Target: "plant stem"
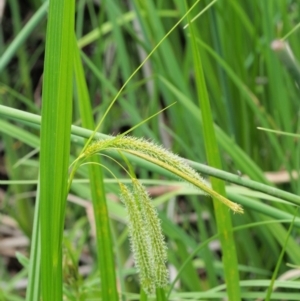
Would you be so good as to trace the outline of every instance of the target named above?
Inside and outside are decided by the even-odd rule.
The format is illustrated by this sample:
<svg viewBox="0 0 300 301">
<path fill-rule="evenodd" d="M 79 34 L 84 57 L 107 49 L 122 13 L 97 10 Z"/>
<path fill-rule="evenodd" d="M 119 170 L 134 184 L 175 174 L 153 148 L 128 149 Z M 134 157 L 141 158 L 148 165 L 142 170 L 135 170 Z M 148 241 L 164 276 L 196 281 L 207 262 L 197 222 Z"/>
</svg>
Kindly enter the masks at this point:
<svg viewBox="0 0 300 301">
<path fill-rule="evenodd" d="M 201 108 L 201 112 L 203 123 L 203 130 L 206 154 L 209 165 L 221 169 L 222 166 L 217 142 L 209 99 L 200 55 L 200 51 L 196 41 L 196 33 L 194 25 L 190 25 L 191 37 L 193 53 L 193 57 L 195 66 L 195 75 L 196 85 L 199 103 L 199 108 Z M 226 207 L 214 198 L 214 206 L 218 230 L 220 234 L 220 238 L 222 249 L 222 259 L 224 267 L 225 279 L 227 286 L 227 290 L 228 298 L 232 301 L 241 301 L 239 281 L 239 276 L 237 256 L 232 229 L 232 225 L 230 213 Z M 219 179 L 211 178 L 212 188 L 218 193 L 226 197 L 225 185 L 224 182 Z"/>
</svg>

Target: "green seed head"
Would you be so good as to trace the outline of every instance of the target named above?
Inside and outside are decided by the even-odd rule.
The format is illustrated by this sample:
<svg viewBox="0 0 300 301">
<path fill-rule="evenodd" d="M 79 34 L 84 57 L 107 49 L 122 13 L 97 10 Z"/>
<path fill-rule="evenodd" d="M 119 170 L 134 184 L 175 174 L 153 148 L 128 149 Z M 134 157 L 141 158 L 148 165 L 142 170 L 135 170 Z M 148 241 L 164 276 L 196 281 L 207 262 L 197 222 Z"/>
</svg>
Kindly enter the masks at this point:
<svg viewBox="0 0 300 301">
<path fill-rule="evenodd" d="M 153 268 L 154 264 L 154 260 L 151 243 L 149 237 L 146 226 L 144 222 L 137 203 L 134 198 L 133 195 L 125 185 L 120 184 L 121 192 L 121 198 L 125 205 L 127 210 L 129 222 L 129 228 L 130 240 L 132 251 L 134 256 L 135 264 L 139 272 L 140 276 L 140 281 L 142 286 L 146 293 L 150 294 L 155 291 L 155 272 Z"/>
<path fill-rule="evenodd" d="M 168 282 L 168 272 L 166 268 L 165 263 L 167 260 L 167 249 L 161 227 L 161 223 L 156 210 L 152 203 L 146 190 L 138 180 L 133 179 L 133 194 L 136 201 L 139 204 L 145 225 L 147 229 L 152 250 L 154 262 L 155 282 L 157 287 L 165 287 Z"/>
<path fill-rule="evenodd" d="M 236 213 L 243 213 L 243 208 L 238 204 L 232 202 L 226 198 L 212 190 L 198 173 L 186 163 L 183 159 L 162 147 L 155 144 L 144 139 L 140 139 L 128 136 L 121 136 L 111 137 L 104 140 L 100 140 L 88 146 L 83 156 L 85 158 L 90 156 L 105 149 L 113 149 L 127 152 L 153 163 L 169 171 L 181 178 L 192 184 L 206 193 L 222 202 Z"/>
</svg>

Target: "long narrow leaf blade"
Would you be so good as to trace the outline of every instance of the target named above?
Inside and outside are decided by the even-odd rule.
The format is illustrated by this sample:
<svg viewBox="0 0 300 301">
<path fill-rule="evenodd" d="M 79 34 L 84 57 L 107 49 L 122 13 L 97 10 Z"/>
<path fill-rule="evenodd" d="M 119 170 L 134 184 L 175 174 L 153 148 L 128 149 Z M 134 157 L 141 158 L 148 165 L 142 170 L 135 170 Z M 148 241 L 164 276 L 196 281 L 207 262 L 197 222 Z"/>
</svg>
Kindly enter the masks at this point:
<svg viewBox="0 0 300 301">
<path fill-rule="evenodd" d="M 66 202 L 70 141 L 72 102 L 73 37 L 74 19 L 74 1 L 68 0 L 51 0 L 49 4 L 44 71 L 41 135 L 40 174 L 41 243 L 41 263 L 42 297 L 44 301 L 62 300 L 62 284 L 63 280 L 62 271 L 62 234 L 64 222 L 65 200 Z"/>
</svg>

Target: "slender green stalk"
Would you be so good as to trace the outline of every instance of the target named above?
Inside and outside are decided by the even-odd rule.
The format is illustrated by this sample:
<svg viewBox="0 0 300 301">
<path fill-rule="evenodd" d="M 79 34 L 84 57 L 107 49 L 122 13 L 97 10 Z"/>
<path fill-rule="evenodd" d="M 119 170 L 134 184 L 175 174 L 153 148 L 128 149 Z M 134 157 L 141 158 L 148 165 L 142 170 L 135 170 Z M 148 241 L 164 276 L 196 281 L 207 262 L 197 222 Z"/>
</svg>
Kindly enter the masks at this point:
<svg viewBox="0 0 300 301">
<path fill-rule="evenodd" d="M 246 187 L 277 197 L 297 205 L 300 205 L 300 198 L 298 195 L 255 181 L 242 177 L 239 175 L 223 171 L 223 170 L 211 167 L 210 166 L 189 160 L 188 163 L 194 168 L 204 174 Z M 12 108 L 6 106 L 0 105 L 0 115 L 6 118 L 31 125 L 35 127 L 41 125 L 41 117 L 37 115 L 25 112 Z M 72 125 L 71 131 L 74 136 L 71 137 L 74 142 L 82 145 L 83 141 L 78 137 L 88 138 L 92 135 L 93 131 Z M 150 165 L 143 160 L 130 155 L 130 160 L 157 172 L 164 175 L 163 169 Z M 94 137 L 98 139 L 108 138 L 109 136 L 98 132 Z M 0 132 L 6 125 L 1 123 Z M 14 128 L 10 127 L 8 131 L 12 132 Z M 119 156 L 116 152 L 115 156 L 119 158 Z M 36 144 L 31 144 L 35 147 L 36 147 Z M 25 132 L 20 135 L 23 136 Z"/>
<path fill-rule="evenodd" d="M 41 264 L 42 298 L 45 301 L 59 301 L 63 299 L 62 285 L 63 281 L 62 270 L 62 237 L 64 225 L 65 209 L 66 200 L 70 144 L 72 105 L 72 86 L 74 23 L 74 19 L 75 9 L 73 0 L 50 0 L 47 29 L 43 88 L 43 99 L 41 133 L 40 168 L 40 201 L 41 249 Z"/>
<path fill-rule="evenodd" d="M 26 291 L 26 301 L 39 301 L 40 299 L 41 280 L 40 277 L 41 271 L 40 267 L 41 253 L 41 246 L 40 223 L 40 201 L 39 197 L 40 193 L 39 188 L 39 184 L 37 188 L 37 193 L 35 205 L 35 211 L 33 227 L 31 243 L 30 256 L 30 260 L 28 272 L 28 283 Z"/>
<path fill-rule="evenodd" d="M 214 126 L 210 104 L 200 55 L 200 51 L 196 41 L 196 35 L 194 25 L 190 26 L 193 56 L 195 67 L 196 84 L 199 103 L 201 110 L 203 125 L 203 130 L 206 153 L 208 164 L 214 167 L 221 169 L 222 167 Z M 232 224 L 230 214 L 226 207 L 222 203 L 216 202 L 214 197 L 214 206 L 216 218 L 222 249 L 222 260 L 224 265 L 225 281 L 227 285 L 227 290 L 228 298 L 232 301 L 236 301 L 241 300 L 239 281 L 239 276 L 237 256 L 232 229 Z M 225 187 L 224 182 L 219 179 L 211 178 L 211 183 L 214 190 L 221 195 L 226 196 Z"/>
<path fill-rule="evenodd" d="M 99 156 L 93 156 L 90 161 L 97 164 L 88 164 L 90 184 L 92 197 L 96 227 L 96 238 L 98 261 L 98 265 L 101 277 L 102 300 L 118 300 L 118 295 L 116 285 L 115 267 L 111 233 L 107 206 L 106 201 L 102 170 L 100 166 L 100 160 Z M 89 95 L 86 83 L 82 65 L 80 58 L 80 54 L 75 41 L 74 69 L 76 82 L 77 94 L 82 122 L 83 127 L 93 129 L 94 125 L 92 110 L 91 109 Z"/>
</svg>

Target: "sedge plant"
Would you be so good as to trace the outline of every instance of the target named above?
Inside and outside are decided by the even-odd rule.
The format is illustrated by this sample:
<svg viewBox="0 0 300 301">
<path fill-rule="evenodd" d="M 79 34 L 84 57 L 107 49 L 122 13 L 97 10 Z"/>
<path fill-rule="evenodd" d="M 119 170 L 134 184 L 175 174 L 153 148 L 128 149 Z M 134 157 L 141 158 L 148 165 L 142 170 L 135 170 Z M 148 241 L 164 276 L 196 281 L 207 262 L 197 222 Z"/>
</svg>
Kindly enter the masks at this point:
<svg viewBox="0 0 300 301">
<path fill-rule="evenodd" d="M 136 266 L 139 269 L 141 286 L 147 294 L 154 293 L 156 289 L 165 288 L 168 283 L 168 273 L 165 266 L 167 258 L 166 247 L 159 220 L 156 210 L 153 206 L 146 190 L 136 177 L 131 177 L 132 181 L 132 188 L 127 187 L 120 182 L 120 191 L 121 199 L 125 205 L 128 213 L 130 237 L 131 244 Z M 188 182 L 212 196 L 227 206 L 235 213 L 243 213 L 243 209 L 240 205 L 230 201 L 210 188 L 203 178 L 181 158 L 164 148 L 144 139 L 130 136 L 124 134 L 94 141 L 85 147 L 83 152 L 73 163 L 73 169 L 71 173 L 70 184 L 77 169 L 88 159 L 97 154 L 107 153 L 115 151 L 123 153 L 124 152 L 141 158 L 159 166 L 167 170 L 183 180 Z"/>
<path fill-rule="evenodd" d="M 265 179 L 264 170 L 276 170 L 281 166 L 285 151 L 282 147 L 285 143 L 278 143 L 277 138 L 270 135 L 263 141 L 259 140 L 260 134 L 253 139 L 253 127 L 250 121 L 253 113 L 261 126 L 292 132 L 290 126 L 293 116 L 286 108 L 292 107 L 290 102 L 281 102 L 291 96 L 286 91 L 299 95 L 290 83 L 289 89 L 282 88 L 284 95 L 277 93 L 276 85 L 267 84 L 263 88 L 266 93 L 258 89 L 262 88 L 259 84 L 248 80 L 250 74 L 266 75 L 273 74 L 268 83 L 283 83 L 281 69 L 276 66 L 276 72 L 272 72 L 274 60 L 267 50 L 262 56 L 261 64 L 256 64 L 256 56 L 250 41 L 257 41 L 257 52 L 263 46 L 257 30 L 262 20 L 264 24 L 263 32 L 269 32 L 269 24 L 277 4 L 268 6 L 257 1 L 254 5 L 236 1 L 224 2 L 219 1 L 215 14 L 209 15 L 210 25 L 206 26 L 192 27 L 191 36 L 186 39 L 188 46 L 193 40 L 193 48 L 185 48 L 186 53 L 181 56 L 181 49 L 177 49 L 180 57 L 184 58 L 178 66 L 166 38 L 173 29 L 166 34 L 161 30 L 163 21 L 170 29 L 170 18 L 166 21 L 163 16 L 174 17 L 183 16 L 175 26 L 177 26 L 187 14 L 184 2 L 175 0 L 177 9 L 173 9 L 173 1 L 166 5 L 172 7 L 170 11 L 160 10 L 159 4 L 153 2 L 131 1 L 137 7 L 136 11 L 118 13 L 116 4 L 112 1 L 105 4 L 109 12 L 108 17 L 114 22 L 101 23 L 99 27 L 93 21 L 94 32 L 98 32 L 85 45 L 89 44 L 99 38 L 99 45 L 105 44 L 103 35 L 119 37 L 123 28 L 128 29 L 132 21 L 139 18 L 145 38 L 145 50 L 152 49 L 154 43 L 158 44 L 141 65 L 155 52 L 157 63 L 162 62 L 155 70 L 156 80 L 160 82 L 164 99 L 168 105 L 175 97 L 179 104 L 168 112 L 169 131 L 174 139 L 174 152 L 182 152 L 181 146 L 186 147 L 183 156 L 195 160 L 191 166 L 200 171 L 233 183 L 246 186 L 286 200 L 299 206 L 299 196 L 272 187 Z M 36 278 L 29 276 L 32 294 L 28 293 L 27 300 L 34 301 L 39 300 L 39 249 L 34 245 L 40 236 L 38 231 L 42 230 L 42 279 L 43 300 L 61 300 L 63 293 L 61 289 L 62 276 L 60 264 L 62 255 L 61 248 L 65 200 L 76 171 L 82 172 L 81 165 L 89 162 L 90 175 L 89 175 L 97 232 L 95 239 L 101 280 L 101 296 L 103 300 L 118 300 L 119 296 L 116 286 L 114 258 L 108 213 L 105 196 L 102 171 L 106 168 L 99 155 L 108 154 L 118 158 L 126 158 L 138 163 L 146 169 L 154 165 L 171 173 L 181 180 L 187 181 L 192 186 L 202 189 L 216 200 L 213 204 L 219 204 L 218 199 L 240 213 L 242 207 L 231 202 L 218 194 L 188 165 L 187 161 L 173 154 L 164 148 L 147 140 L 126 135 L 110 136 L 100 138 L 102 134 L 90 130 L 95 128 L 91 110 L 85 110 L 91 101 L 88 97 L 87 85 L 79 53 L 72 42 L 74 38 L 73 26 L 70 21 L 75 12 L 73 6 L 65 7 L 73 1 L 57 1 L 50 1 L 48 22 L 52 27 L 47 38 L 52 39 L 49 43 L 45 62 L 45 83 L 44 87 L 41 162 L 41 209 L 42 219 L 36 219 L 42 228 L 35 227 L 31 250 L 32 256 L 36 258 Z M 168 277 L 166 266 L 166 245 L 161 228 L 165 226 L 166 219 L 162 211 L 161 218 L 164 224 L 161 224 L 147 192 L 142 184 L 142 175 L 138 180 L 133 173 L 129 171 L 130 184 L 125 185 L 121 179 L 117 179 L 121 198 L 127 210 L 131 245 L 136 265 L 139 269 L 141 285 L 148 295 L 156 290 L 157 300 L 163 300 L 163 288 L 167 285 Z M 191 60 L 198 71 L 204 71 L 207 81 L 199 85 L 199 72 L 197 84 L 202 90 L 209 89 L 209 97 L 198 94 L 200 100 L 211 101 L 213 113 L 218 125 L 213 125 L 222 153 L 228 154 L 238 169 L 255 181 L 203 165 L 196 164 L 203 159 L 188 152 L 193 148 L 198 154 L 201 147 L 201 139 L 194 139 L 201 132 L 194 130 L 202 123 L 210 124 L 210 132 L 213 133 L 211 120 L 207 123 L 200 114 L 204 104 L 194 105 L 191 87 L 187 84 L 191 68 L 185 68 Z M 284 233 L 277 223 L 268 229 L 266 216 L 281 223 L 290 219 L 290 212 L 282 204 L 263 202 L 260 195 L 250 192 L 243 197 L 240 192 L 230 190 L 226 192 L 229 199 L 248 208 L 244 219 L 262 221 L 262 230 L 255 231 L 255 236 L 262 246 L 275 256 L 278 251 L 277 240 L 279 246 L 284 240 Z M 74 65 L 76 93 L 75 112 L 77 104 L 83 127 L 71 127 L 72 138 L 81 148 L 85 141 L 81 137 L 89 140 L 82 152 L 73 164 L 69 183 L 66 182 L 69 159 L 69 141 L 71 121 L 70 117 L 72 92 L 71 85 Z M 255 244 L 244 232 L 239 238 L 240 245 L 248 246 L 244 250 L 238 249 L 242 264 L 251 261 L 256 268 L 272 265 L 271 259 L 265 264 L 262 253 L 255 252 Z M 117 69 L 122 70 L 124 87 L 132 77 L 129 67 L 134 65 L 134 60 L 129 64 L 126 56 L 124 39 L 117 45 L 121 63 L 117 68 L 113 63 L 110 74 L 115 74 Z M 27 139 L 19 127 L 1 119 L 1 132 L 6 131 L 13 137 L 26 144 L 32 142 L 33 147 L 39 147 L 39 138 L 27 131 L 26 137 L 33 135 L 34 140 Z M 29 34 L 24 34 L 22 39 L 16 38 L 0 60 L 0 71 L 5 69 L 16 50 L 19 46 Z M 94 81 L 89 83 L 90 95 L 93 95 L 93 87 L 98 87 L 99 83 L 112 94 L 116 94 L 116 86 L 107 77 L 105 82 L 94 73 Z M 197 249 L 194 245 L 188 245 L 186 251 L 195 250 L 188 259 L 188 265 L 192 267 L 196 275 L 199 264 Z M 19 116 L 12 118 L 19 121 L 27 119 L 27 124 L 39 126 L 40 122 L 39 116 L 21 112 Z M 227 292 L 220 294 L 212 290 L 206 295 L 194 288 L 194 298 L 224 298 L 228 292 L 228 286 Z M 272 142 L 272 156 L 260 158 L 261 143 Z M 286 248 L 287 255 L 292 258 L 294 263 L 298 262 L 298 247 L 296 243 Z M 253 20 L 249 18 L 255 5 L 265 12 L 267 18 Z M 254 280 L 240 281 L 235 276 L 232 287 L 247 285 L 253 287 L 260 286 Z M 36 15 L 39 19 L 31 18 L 37 24 L 47 12 L 46 1 Z M 217 38 L 231 36 L 233 28 L 236 39 L 235 47 L 231 48 L 230 39 Z M 266 73 L 261 67 L 261 73 L 254 69 L 262 65 L 267 55 L 270 59 L 266 60 L 268 67 Z M 140 130 L 138 136 L 154 138 L 153 132 Z M 110 94 L 106 95 L 100 87 L 101 95 L 105 104 L 110 103 Z M 58 33 L 55 29 L 67 19 L 64 33 Z M 8 108 L 0 105 L 0 114 L 9 118 Z M 250 299 L 251 292 L 241 289 L 241 297 Z M 111 107 L 117 98 L 122 103 L 123 86 L 111 104 Z M 177 111 L 179 106 L 183 106 L 188 114 L 179 115 Z M 279 117 L 274 113 L 281 111 L 280 106 L 284 108 L 285 118 Z M 234 265 L 233 269 L 238 270 L 243 280 L 243 267 Z M 133 111 L 136 105 L 134 98 L 127 108 Z M 188 122 L 182 124 L 173 121 L 185 117 Z M 133 121 L 134 125 L 146 117 L 140 115 Z M 201 64 L 196 64 L 199 48 L 201 52 Z M 221 164 L 214 164 L 213 160 L 207 157 L 209 164 L 220 168 Z M 138 94 L 144 100 L 143 90 L 138 93 L 129 93 L 128 99 L 134 94 Z M 234 121 L 230 126 L 229 137 L 226 133 L 228 121 Z M 87 62 L 86 57 L 81 54 L 87 68 L 94 72 Z M 194 131 L 189 135 L 184 135 L 189 129 L 189 124 Z M 83 17 L 85 10 L 78 10 L 77 15 Z M 182 241 L 189 236 L 181 231 Z M 211 37 L 214 37 L 214 48 L 210 47 Z M 160 106 L 153 105 L 152 110 L 157 112 Z M 166 71 L 171 65 L 172 69 L 170 77 Z M 224 187 L 219 187 L 218 192 L 224 194 Z M 297 54 L 295 40 L 291 44 Z M 221 289 L 214 284 L 210 284 L 210 288 Z M 224 94 L 225 105 L 219 101 Z M 205 143 L 209 142 L 211 135 L 208 133 Z M 286 162 L 288 169 L 293 167 L 292 163 Z M 289 83 L 288 74 L 284 74 L 284 79 Z M 168 260 L 172 263 L 172 248 Z M 177 298 L 187 298 L 175 292 Z M 233 22 L 220 23 L 227 18 Z M 165 236 L 170 237 L 168 231 L 164 228 Z M 225 159 L 224 166 L 225 170 L 229 165 Z M 226 14 L 217 14 L 225 8 Z M 101 55 L 97 52 L 98 58 L 97 62 L 101 61 Z M 246 66 L 248 72 L 239 72 Z M 39 109 L 31 104 L 31 108 L 35 111 Z M 173 296 L 172 285 L 168 293 Z M 212 4 L 218 1 L 201 1 Z M 236 215 L 234 224 L 241 218 Z M 76 58 L 72 67 L 74 50 Z M 213 266 L 217 265 L 219 261 L 213 260 Z M 209 153 L 214 152 L 214 147 L 210 147 Z M 218 77 L 215 71 L 222 69 Z M 299 222 L 296 218 L 295 226 L 299 227 Z M 222 227 L 228 231 L 225 221 Z M 214 269 L 215 277 L 220 270 Z M 62 14 L 68 10 L 67 18 Z M 227 268 L 231 263 L 230 258 L 227 262 Z M 203 28 L 210 28 L 207 34 Z M 218 212 L 228 211 L 226 207 Z M 183 284 L 186 277 L 180 277 Z M 106 120 L 105 127 L 111 126 Z M 147 299 L 142 293 L 141 300 Z M 222 255 L 227 247 L 222 247 Z M 225 271 L 225 281 L 229 279 Z M 297 296 L 293 299 L 289 296 L 289 300 L 297 300 Z M 239 18 L 244 21 L 236 24 Z M 104 234 L 110 237 L 109 243 Z M 268 104 L 269 99 L 276 102 Z M 170 38 L 176 40 L 176 34 Z M 155 15 L 155 8 L 160 16 Z M 64 175 L 59 180 L 57 175 Z M 224 234 L 219 232 L 219 239 Z M 103 8 L 101 18 L 105 15 Z M 269 33 L 267 40 L 273 36 Z M 73 181 L 73 187 L 78 184 Z M 57 10 L 53 10 L 55 3 Z M 207 13 L 202 20 L 206 20 Z M 59 76 L 55 72 L 60 70 Z M 11 129 L 18 129 L 14 133 Z M 234 135 L 235 140 L 229 138 Z M 55 62 L 50 59 L 57 58 Z M 86 85 L 83 89 L 82 82 Z M 235 124 L 240 124 L 238 129 Z M 55 168 L 56 172 L 50 173 Z M 199 1 L 195 1 L 194 7 Z M 85 37 L 91 37 L 88 33 Z M 244 36 L 250 37 L 244 40 Z M 124 292 L 122 286 L 120 291 Z M 178 271 L 182 270 L 179 266 Z"/>
<path fill-rule="evenodd" d="M 126 135 L 130 130 L 121 135 L 114 137 L 109 137 L 103 140 L 93 142 L 93 138 L 96 132 L 100 127 L 107 115 L 125 87 L 132 78 L 166 38 L 183 19 L 183 17 L 163 38 L 154 48 L 136 70 L 132 73 L 113 99 L 96 128 L 93 134 L 88 140 L 79 156 L 72 164 L 72 169 L 69 181 L 69 189 L 76 171 L 83 162 L 94 155 L 106 151 L 115 151 L 124 152 L 135 156 L 159 166 L 163 168 L 207 193 L 227 206 L 237 213 L 242 213 L 243 210 L 241 206 L 228 200 L 227 198 L 216 192 L 208 186 L 199 174 L 195 171 L 179 157 L 163 148 L 143 139 L 132 137 Z M 134 179 L 133 184 L 133 192 L 129 191 L 125 186 L 121 185 L 121 197 L 125 204 L 129 213 L 131 240 L 132 249 L 136 260 L 136 264 L 140 271 L 141 285 L 148 294 L 157 289 L 160 296 L 161 288 L 167 285 L 167 275 L 163 268 L 166 257 L 165 252 L 156 254 L 155 249 L 158 250 L 153 242 L 146 248 L 142 246 L 141 237 L 144 237 L 144 243 L 149 243 L 149 239 L 146 239 L 147 235 L 140 233 L 137 235 L 133 234 L 140 229 L 141 223 L 135 214 L 131 213 L 137 204 L 132 203 L 132 195 L 135 200 L 144 198 L 147 199 L 147 195 L 144 189 L 136 189 L 138 181 Z M 151 258 L 157 258 L 154 262 L 154 272 L 149 269 L 150 263 L 153 262 Z M 157 226 L 154 236 L 163 237 L 159 230 L 161 229 Z M 195 3 L 186 13 L 187 16 L 197 3 Z M 146 212 L 143 208 L 137 212 L 141 212 L 144 217 Z M 159 224 L 156 214 L 153 214 L 153 220 L 156 215 L 156 222 L 153 224 Z M 163 245 L 163 240 L 162 238 L 159 245 Z M 148 250 L 147 256 L 144 251 Z"/>
</svg>

